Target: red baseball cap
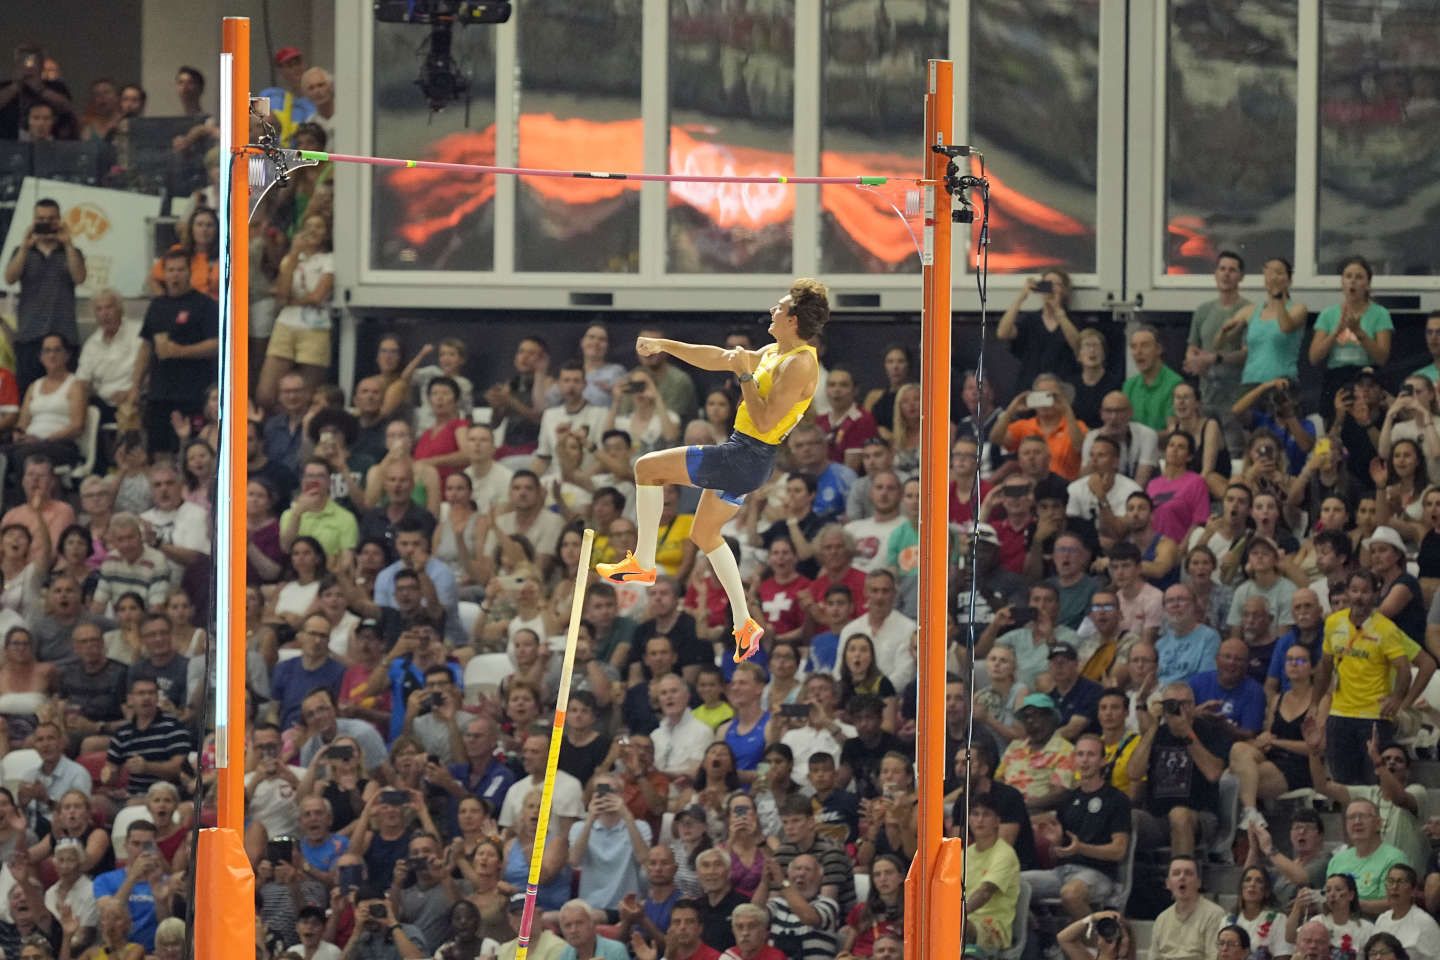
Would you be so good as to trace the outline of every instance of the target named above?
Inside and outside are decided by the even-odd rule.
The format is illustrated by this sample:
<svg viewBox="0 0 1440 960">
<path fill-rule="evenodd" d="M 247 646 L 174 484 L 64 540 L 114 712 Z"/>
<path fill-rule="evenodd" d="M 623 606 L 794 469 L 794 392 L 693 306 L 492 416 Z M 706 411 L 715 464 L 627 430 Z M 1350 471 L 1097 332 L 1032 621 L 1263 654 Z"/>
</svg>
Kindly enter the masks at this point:
<svg viewBox="0 0 1440 960">
<path fill-rule="evenodd" d="M 303 59 L 303 52 L 300 48 L 293 46 L 284 46 L 276 52 L 274 60 L 275 65 L 280 66 L 285 64 L 294 59 Z"/>
</svg>

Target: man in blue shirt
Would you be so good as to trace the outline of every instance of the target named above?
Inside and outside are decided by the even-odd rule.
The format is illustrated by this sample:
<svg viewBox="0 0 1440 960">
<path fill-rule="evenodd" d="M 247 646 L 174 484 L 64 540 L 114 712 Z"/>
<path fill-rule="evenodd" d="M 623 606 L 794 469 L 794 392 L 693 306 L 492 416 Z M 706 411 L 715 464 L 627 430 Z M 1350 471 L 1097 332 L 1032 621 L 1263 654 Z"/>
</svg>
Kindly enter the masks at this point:
<svg viewBox="0 0 1440 960">
<path fill-rule="evenodd" d="M 1205 670 L 1214 662 L 1220 648 L 1220 636 L 1212 627 L 1199 622 L 1195 596 L 1189 585 L 1177 584 L 1166 589 L 1164 596 L 1164 610 L 1167 624 L 1156 643 L 1158 661 L 1158 682 L 1161 687 L 1176 682 L 1187 682 L 1192 676 Z"/>
<path fill-rule="evenodd" d="M 606 912 L 608 922 L 619 921 L 619 902 L 628 894 L 638 893 L 643 885 L 639 870 L 649 855 L 652 839 L 649 823 L 637 821 L 623 800 L 623 786 L 611 775 L 598 775 L 593 779 L 592 792 L 584 818 L 569 829 L 570 863 L 581 875 L 579 896 L 594 909 Z M 574 943 L 567 931 L 566 939 Z"/>
<path fill-rule="evenodd" d="M 487 714 L 479 714 L 468 721 L 462 734 L 466 761 L 448 765 L 449 780 L 441 778 L 438 783 L 451 797 L 450 814 L 453 821 L 460 802 L 467 797 L 476 797 L 488 806 L 491 816 L 498 816 L 506 795 L 516 778 L 514 771 L 504 762 L 503 755 L 497 755 L 498 741 L 498 728 L 495 720 Z"/>
<path fill-rule="evenodd" d="M 459 665 L 448 661 L 447 652 L 434 625 L 429 623 L 419 623 L 403 634 L 381 665 L 384 670 L 384 680 L 391 686 L 393 710 L 388 740 L 392 741 L 403 733 L 406 713 L 402 705 L 407 703 L 411 693 L 424 687 L 426 670 L 437 665 L 448 665 L 457 686 L 462 683 L 463 677 Z M 365 689 L 366 695 L 377 692 L 381 686 L 375 682 L 381 668 L 376 669 Z"/>
<path fill-rule="evenodd" d="M 298 725 L 301 717 L 301 703 L 310 693 L 319 688 L 327 689 L 337 696 L 345 670 L 344 665 L 330 656 L 329 648 L 330 622 L 323 616 L 318 614 L 306 618 L 297 633 L 301 651 L 301 657 L 284 660 L 276 666 L 272 681 L 272 699 L 278 703 L 280 712 L 279 724 L 283 729 Z"/>
<path fill-rule="evenodd" d="M 1266 699 L 1263 687 L 1248 675 L 1248 648 L 1244 641 L 1232 637 L 1222 642 L 1215 660 L 1217 669 L 1196 675 L 1189 681 L 1198 705 L 1198 711 L 1218 718 L 1226 724 L 1238 739 L 1247 740 L 1259 733 L 1264 725 Z"/>
<path fill-rule="evenodd" d="M 156 826 L 145 819 L 130 822 L 126 832 L 125 845 L 127 856 L 127 865 L 99 875 L 93 881 L 92 893 L 96 900 L 109 896 L 127 904 L 132 922 L 130 940 L 143 946 L 147 952 L 153 952 L 155 932 L 158 924 L 155 896 L 151 884 L 151 880 L 157 880 L 163 875 L 164 861 L 156 846 Z"/>
<path fill-rule="evenodd" d="M 857 479 L 855 471 L 844 465 L 829 461 L 827 439 L 823 430 L 811 421 L 803 421 L 792 430 L 787 442 L 796 472 L 806 474 L 814 478 L 817 487 L 812 509 L 820 518 L 841 520 L 846 510 L 849 491 Z"/>
<path fill-rule="evenodd" d="M 421 589 L 427 606 L 438 607 L 445 614 L 445 632 L 452 645 L 460 646 L 469 642 L 460 621 L 456 580 L 448 564 L 431 555 L 430 535 L 424 522 L 418 518 L 405 517 L 396 525 L 395 546 L 399 559 L 377 574 L 373 595 L 374 603 L 381 607 L 395 607 L 395 579 L 402 569 L 412 571 L 420 578 Z"/>
</svg>

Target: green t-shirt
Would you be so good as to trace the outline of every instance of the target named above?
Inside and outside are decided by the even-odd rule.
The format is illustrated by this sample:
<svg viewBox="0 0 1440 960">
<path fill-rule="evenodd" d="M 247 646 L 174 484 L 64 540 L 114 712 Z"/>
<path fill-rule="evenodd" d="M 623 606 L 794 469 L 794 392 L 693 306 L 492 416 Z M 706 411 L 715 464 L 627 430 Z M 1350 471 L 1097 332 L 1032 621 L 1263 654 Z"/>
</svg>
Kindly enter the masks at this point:
<svg viewBox="0 0 1440 960">
<path fill-rule="evenodd" d="M 1142 374 L 1136 374 L 1125 381 L 1122 388 L 1133 407 L 1133 420 L 1159 431 L 1165 428 L 1168 416 L 1172 413 L 1172 394 L 1174 387 L 1183 382 L 1181 375 L 1163 363 L 1153 385 L 1147 385 Z"/>
<path fill-rule="evenodd" d="M 1432 363 L 1427 366 L 1413 372 L 1410 376 L 1423 376 L 1429 379 L 1433 383 L 1440 383 L 1440 365 Z"/>
<path fill-rule="evenodd" d="M 1396 847 L 1382 842 L 1368 857 L 1362 858 L 1357 854 L 1354 847 L 1347 845 L 1337 850 L 1331 857 L 1326 873 L 1327 877 L 1342 874 L 1349 874 L 1354 878 L 1360 898 L 1364 900 L 1385 900 L 1385 877 L 1391 867 L 1406 862 L 1405 855 Z"/>
<path fill-rule="evenodd" d="M 1331 345 L 1327 365 L 1331 369 L 1348 366 L 1361 367 L 1374 364 L 1362 344 L 1348 332 Z M 1394 327 L 1388 310 L 1372 301 L 1361 318 L 1361 329 L 1373 338 L 1378 332 L 1393 331 Z M 1315 325 L 1315 330 L 1333 334 L 1338 327 L 1342 311 L 1341 305 L 1333 305 L 1320 312 Z"/>
</svg>

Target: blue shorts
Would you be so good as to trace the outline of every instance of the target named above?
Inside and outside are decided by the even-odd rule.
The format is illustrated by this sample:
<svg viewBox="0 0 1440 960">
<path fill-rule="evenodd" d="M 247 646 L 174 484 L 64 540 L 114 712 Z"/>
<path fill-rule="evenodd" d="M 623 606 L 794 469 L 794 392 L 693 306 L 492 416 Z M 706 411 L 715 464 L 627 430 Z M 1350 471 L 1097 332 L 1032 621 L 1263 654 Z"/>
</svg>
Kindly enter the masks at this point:
<svg viewBox="0 0 1440 960">
<path fill-rule="evenodd" d="M 714 445 L 693 445 L 686 448 L 686 464 L 692 483 L 701 488 L 714 490 L 722 500 L 736 505 L 743 504 L 745 494 L 758 488 L 769 479 L 779 447 L 734 431 L 725 443 Z"/>
</svg>

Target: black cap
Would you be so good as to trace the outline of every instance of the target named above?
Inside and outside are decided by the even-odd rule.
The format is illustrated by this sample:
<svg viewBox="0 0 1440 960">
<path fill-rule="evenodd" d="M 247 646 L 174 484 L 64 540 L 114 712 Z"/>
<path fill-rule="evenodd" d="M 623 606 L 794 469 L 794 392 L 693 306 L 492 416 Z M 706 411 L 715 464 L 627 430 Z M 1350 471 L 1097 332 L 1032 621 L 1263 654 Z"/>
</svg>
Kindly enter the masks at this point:
<svg viewBox="0 0 1440 960">
<path fill-rule="evenodd" d="M 1068 643 L 1061 642 L 1055 644 L 1050 647 L 1048 656 L 1051 660 L 1056 657 L 1066 657 L 1078 662 L 1078 653 L 1075 647 Z"/>
<path fill-rule="evenodd" d="M 1052 476 L 1047 476 L 1036 484 L 1034 490 L 1034 498 L 1036 502 L 1051 500 L 1068 504 L 1068 492 L 1067 485 L 1062 479 Z"/>
</svg>

